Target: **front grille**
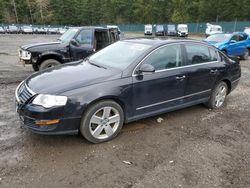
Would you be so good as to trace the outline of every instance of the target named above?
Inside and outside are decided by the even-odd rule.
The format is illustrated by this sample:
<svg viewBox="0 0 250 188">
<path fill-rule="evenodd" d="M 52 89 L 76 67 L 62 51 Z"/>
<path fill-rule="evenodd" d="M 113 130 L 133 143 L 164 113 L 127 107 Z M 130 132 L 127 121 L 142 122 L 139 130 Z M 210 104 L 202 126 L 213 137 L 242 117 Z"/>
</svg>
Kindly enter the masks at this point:
<svg viewBox="0 0 250 188">
<path fill-rule="evenodd" d="M 17 96 L 21 103 L 22 104 L 27 102 L 34 94 L 31 93 L 25 84 L 24 82 L 19 88 L 17 92 Z"/>
</svg>

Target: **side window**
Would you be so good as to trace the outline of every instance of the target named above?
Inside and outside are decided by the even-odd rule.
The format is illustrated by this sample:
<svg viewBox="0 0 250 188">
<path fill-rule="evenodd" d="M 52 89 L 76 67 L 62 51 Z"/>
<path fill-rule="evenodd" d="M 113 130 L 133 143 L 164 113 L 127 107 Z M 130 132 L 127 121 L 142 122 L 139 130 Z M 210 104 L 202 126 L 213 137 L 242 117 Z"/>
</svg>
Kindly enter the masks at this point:
<svg viewBox="0 0 250 188">
<path fill-rule="evenodd" d="M 211 56 L 210 61 L 218 61 L 218 52 L 215 50 L 211 48 L 209 48 L 210 54 L 210 58 Z"/>
<path fill-rule="evenodd" d="M 233 35 L 235 36 L 232 36 L 231 40 L 235 40 L 237 42 L 240 40 L 238 35 Z"/>
<path fill-rule="evenodd" d="M 92 47 L 92 30 L 84 30 L 80 31 L 80 32 L 76 38 L 76 41 L 82 46 L 88 47 Z"/>
<path fill-rule="evenodd" d="M 144 62 L 145 64 L 149 64 L 153 66 L 154 67 L 156 71 L 172 68 L 181 66 L 182 64 L 181 45 L 171 45 L 164 47 L 157 50 L 152 53 Z"/>
<path fill-rule="evenodd" d="M 243 41 L 247 39 L 247 35 L 241 34 L 243 35 L 239 35 L 239 41 Z"/>
<path fill-rule="evenodd" d="M 192 65 L 197 64 L 209 62 L 211 61 L 210 55 L 208 47 L 200 45 L 192 44 L 188 44 L 184 45 L 186 46 L 188 62 L 188 65 Z"/>
</svg>

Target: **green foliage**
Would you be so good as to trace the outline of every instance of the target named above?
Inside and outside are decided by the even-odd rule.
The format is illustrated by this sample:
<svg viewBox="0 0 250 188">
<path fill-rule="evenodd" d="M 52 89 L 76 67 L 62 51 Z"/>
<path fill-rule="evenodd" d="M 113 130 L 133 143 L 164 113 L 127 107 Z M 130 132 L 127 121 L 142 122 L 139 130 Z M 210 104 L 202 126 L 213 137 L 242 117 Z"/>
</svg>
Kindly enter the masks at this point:
<svg viewBox="0 0 250 188">
<path fill-rule="evenodd" d="M 250 19 L 250 0 L 241 0 L 239 1 L 227 0 L 150 0 L 0 0 L 0 23 L 12 23 L 43 24 L 81 25 L 119 24 L 124 23 L 163 23 L 172 22 L 176 23 L 197 22 L 231 21 L 236 19 L 245 21 Z"/>
</svg>

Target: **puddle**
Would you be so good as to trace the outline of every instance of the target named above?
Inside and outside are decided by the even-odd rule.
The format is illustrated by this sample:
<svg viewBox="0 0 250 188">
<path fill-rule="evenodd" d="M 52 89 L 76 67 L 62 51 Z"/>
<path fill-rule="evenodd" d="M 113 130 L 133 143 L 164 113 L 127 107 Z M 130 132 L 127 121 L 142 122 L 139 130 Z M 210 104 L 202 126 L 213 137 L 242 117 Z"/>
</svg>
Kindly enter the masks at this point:
<svg viewBox="0 0 250 188">
<path fill-rule="evenodd" d="M 123 132 L 138 131 L 136 130 L 144 129 L 146 126 L 146 124 L 138 123 L 129 123 L 131 124 L 124 125 L 122 131 Z"/>
</svg>

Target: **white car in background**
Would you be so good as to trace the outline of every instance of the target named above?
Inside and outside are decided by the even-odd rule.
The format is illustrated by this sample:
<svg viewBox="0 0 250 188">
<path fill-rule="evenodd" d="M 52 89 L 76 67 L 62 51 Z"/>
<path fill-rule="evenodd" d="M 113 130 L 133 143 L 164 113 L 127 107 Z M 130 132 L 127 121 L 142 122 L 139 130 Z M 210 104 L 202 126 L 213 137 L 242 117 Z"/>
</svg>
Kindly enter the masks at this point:
<svg viewBox="0 0 250 188">
<path fill-rule="evenodd" d="M 21 33 L 24 34 L 33 34 L 33 30 L 32 26 L 22 26 L 21 29 Z"/>
<path fill-rule="evenodd" d="M 223 33 L 222 28 L 220 25 L 213 25 L 209 23 L 207 23 L 207 26 L 205 34 L 206 34 L 206 37 L 210 36 L 210 35 Z"/>
<path fill-rule="evenodd" d="M 59 28 L 59 34 L 63 34 L 68 30 L 66 28 Z"/>
<path fill-rule="evenodd" d="M 177 35 L 180 37 L 188 37 L 188 25 L 186 24 L 178 24 L 177 27 Z"/>
<path fill-rule="evenodd" d="M 244 31 L 246 34 L 250 35 L 250 27 L 246 27 Z"/>
<path fill-rule="evenodd" d="M 153 31 L 153 26 L 151 24 L 147 24 L 146 26 L 145 24 L 144 31 L 144 35 L 152 35 Z"/>
</svg>

